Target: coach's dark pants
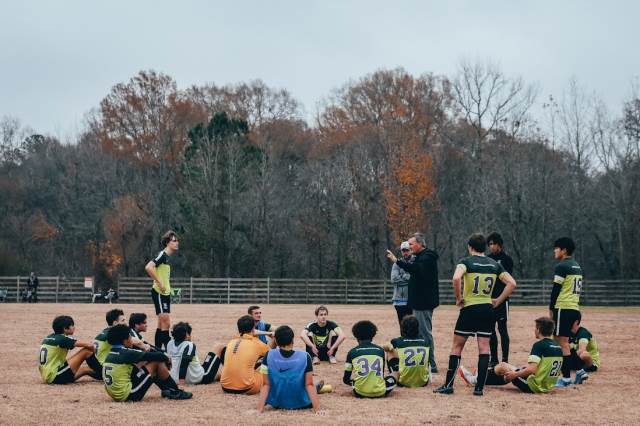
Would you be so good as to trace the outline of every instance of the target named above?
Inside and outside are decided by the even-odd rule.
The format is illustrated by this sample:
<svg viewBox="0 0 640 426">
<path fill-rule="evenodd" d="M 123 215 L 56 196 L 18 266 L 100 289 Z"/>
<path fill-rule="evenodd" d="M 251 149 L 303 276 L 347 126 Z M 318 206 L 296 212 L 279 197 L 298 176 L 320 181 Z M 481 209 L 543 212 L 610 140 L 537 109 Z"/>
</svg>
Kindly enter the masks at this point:
<svg viewBox="0 0 640 426">
<path fill-rule="evenodd" d="M 417 319 L 419 323 L 419 337 L 425 340 L 430 349 L 429 356 L 429 362 L 432 369 L 437 368 L 435 358 L 435 348 L 434 341 L 432 333 L 432 320 L 433 310 L 417 310 L 413 309 L 413 314 Z"/>
</svg>

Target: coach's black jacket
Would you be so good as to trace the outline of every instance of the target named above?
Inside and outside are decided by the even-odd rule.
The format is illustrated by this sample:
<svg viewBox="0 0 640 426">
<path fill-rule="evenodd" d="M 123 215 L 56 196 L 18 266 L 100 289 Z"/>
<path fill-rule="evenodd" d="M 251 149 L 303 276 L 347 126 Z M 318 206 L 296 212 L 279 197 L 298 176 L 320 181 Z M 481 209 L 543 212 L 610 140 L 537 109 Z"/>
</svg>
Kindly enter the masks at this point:
<svg viewBox="0 0 640 426">
<path fill-rule="evenodd" d="M 438 269 L 437 264 L 438 254 L 434 251 L 429 249 L 425 249 L 416 255 L 413 262 L 409 263 L 399 259 L 396 262 L 399 267 L 410 273 L 408 301 L 408 306 L 416 310 L 432 310 L 439 305 Z"/>
</svg>

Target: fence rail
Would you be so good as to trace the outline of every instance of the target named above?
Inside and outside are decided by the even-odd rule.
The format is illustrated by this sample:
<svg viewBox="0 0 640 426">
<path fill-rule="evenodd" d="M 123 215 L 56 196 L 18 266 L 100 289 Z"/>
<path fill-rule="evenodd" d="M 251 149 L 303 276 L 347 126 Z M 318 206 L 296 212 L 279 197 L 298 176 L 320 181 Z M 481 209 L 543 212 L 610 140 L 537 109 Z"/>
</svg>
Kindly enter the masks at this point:
<svg viewBox="0 0 640 426">
<path fill-rule="evenodd" d="M 320 304 L 390 304 L 394 286 L 389 280 L 357 279 L 289 279 L 261 278 L 190 278 L 174 277 L 171 282 L 172 288 L 181 290 L 180 303 L 273 303 Z M 585 281 L 582 288 L 581 305 L 640 306 L 640 279 L 625 280 L 599 280 Z M 93 291 L 84 287 L 84 277 L 39 277 L 38 302 L 83 303 L 91 302 Z M 512 304 L 527 305 L 543 305 L 548 303 L 552 282 L 548 280 L 519 279 L 517 288 L 511 298 Z M 123 277 L 118 280 L 116 289 L 119 295 L 119 303 L 145 303 L 149 302 L 150 280 L 145 277 Z M 0 277 L 0 296 L 6 291 L 4 302 L 20 302 L 25 291 L 28 277 Z M 450 280 L 439 280 L 441 304 L 453 304 L 454 298 Z"/>
</svg>

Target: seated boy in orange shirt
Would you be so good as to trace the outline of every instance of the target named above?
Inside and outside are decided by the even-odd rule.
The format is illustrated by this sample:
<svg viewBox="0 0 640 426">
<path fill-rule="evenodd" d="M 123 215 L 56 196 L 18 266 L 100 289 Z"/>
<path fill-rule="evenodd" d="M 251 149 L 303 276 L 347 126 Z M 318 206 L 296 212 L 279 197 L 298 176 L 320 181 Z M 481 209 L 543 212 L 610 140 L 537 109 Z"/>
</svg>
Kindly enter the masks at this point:
<svg viewBox="0 0 640 426">
<path fill-rule="evenodd" d="M 263 377 L 258 370 L 260 366 L 259 360 L 267 353 L 270 347 L 261 341 L 255 334 L 255 322 L 251 316 L 246 315 L 238 319 L 237 324 L 239 335 L 240 336 L 231 340 L 221 354 L 223 366 L 221 378 L 221 383 L 223 391 L 230 393 L 251 395 L 259 393 L 263 383 Z M 275 346 L 272 338 L 271 348 Z"/>
</svg>

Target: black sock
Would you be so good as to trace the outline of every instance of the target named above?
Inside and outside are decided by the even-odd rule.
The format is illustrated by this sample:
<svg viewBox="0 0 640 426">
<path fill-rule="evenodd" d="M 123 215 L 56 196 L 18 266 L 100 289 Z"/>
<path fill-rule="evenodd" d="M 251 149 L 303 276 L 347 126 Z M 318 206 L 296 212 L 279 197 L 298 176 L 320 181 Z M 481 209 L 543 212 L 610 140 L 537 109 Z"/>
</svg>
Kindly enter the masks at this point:
<svg viewBox="0 0 640 426">
<path fill-rule="evenodd" d="M 491 362 L 493 363 L 497 363 L 499 362 L 498 357 L 498 343 L 497 336 L 494 330 L 491 336 L 490 337 L 490 344 Z"/>
<path fill-rule="evenodd" d="M 399 359 L 394 357 L 394 358 L 389 359 L 388 364 L 389 369 L 391 372 L 395 372 L 399 371 Z"/>
<path fill-rule="evenodd" d="M 571 376 L 571 356 L 569 355 L 563 355 L 563 361 L 561 369 L 563 378 L 570 378 Z"/>
<path fill-rule="evenodd" d="M 454 380 L 461 360 L 461 356 L 454 355 L 450 355 L 449 360 L 449 364 L 447 372 L 445 384 L 444 386 L 449 387 L 453 387 Z"/>
<path fill-rule="evenodd" d="M 486 381 L 489 362 L 490 358 L 490 354 L 480 354 L 478 359 L 478 363 L 477 380 L 475 388 L 477 390 L 482 390 L 484 386 Z"/>
<path fill-rule="evenodd" d="M 93 370 L 97 372 L 99 372 L 102 370 L 102 366 L 95 356 L 95 353 L 88 358 L 86 360 L 87 365 Z"/>
<path fill-rule="evenodd" d="M 155 346 L 159 349 L 165 351 L 166 351 L 166 345 L 171 339 L 170 340 L 170 335 L 168 330 L 164 330 L 156 329 L 155 338 Z"/>
<path fill-rule="evenodd" d="M 165 390 L 169 389 L 178 390 L 179 388 L 171 376 L 168 376 L 167 379 L 162 380 L 158 377 L 155 378 L 155 382 L 158 386 L 160 389 Z"/>
</svg>

